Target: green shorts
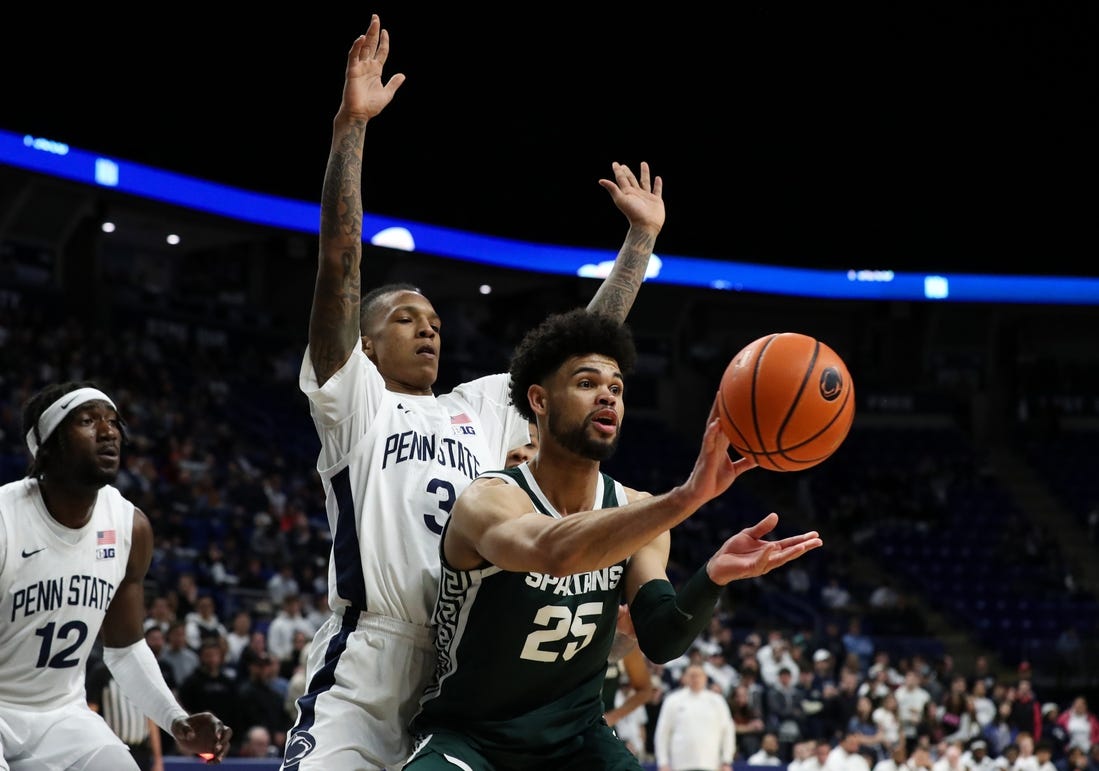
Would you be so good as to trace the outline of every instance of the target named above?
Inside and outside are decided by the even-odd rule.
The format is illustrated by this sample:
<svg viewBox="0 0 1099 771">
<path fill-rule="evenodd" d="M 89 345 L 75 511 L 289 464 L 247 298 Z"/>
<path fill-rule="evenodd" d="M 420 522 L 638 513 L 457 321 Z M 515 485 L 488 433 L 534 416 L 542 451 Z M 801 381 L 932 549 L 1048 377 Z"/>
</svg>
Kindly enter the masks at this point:
<svg viewBox="0 0 1099 771">
<path fill-rule="evenodd" d="M 598 723 L 585 731 L 579 748 L 567 755 L 549 757 L 535 750 L 519 747 L 513 752 L 485 750 L 474 740 L 454 733 L 434 732 L 419 740 L 411 757 L 403 767 L 403 771 L 517 771 L 521 769 L 532 771 L 643 771 L 639 761 L 607 725 Z"/>
</svg>

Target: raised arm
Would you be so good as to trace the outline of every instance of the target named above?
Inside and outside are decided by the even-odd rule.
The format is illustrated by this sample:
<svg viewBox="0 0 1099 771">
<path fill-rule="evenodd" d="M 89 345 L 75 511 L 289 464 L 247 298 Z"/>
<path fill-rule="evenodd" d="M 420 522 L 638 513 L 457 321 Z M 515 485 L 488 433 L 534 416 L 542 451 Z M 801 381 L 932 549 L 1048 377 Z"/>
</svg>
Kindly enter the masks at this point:
<svg viewBox="0 0 1099 771">
<path fill-rule="evenodd" d="M 322 189 L 318 267 L 309 328 L 309 351 L 318 384 L 324 384 L 345 362 L 356 345 L 360 345 L 359 313 L 361 292 L 360 263 L 362 252 L 362 164 L 367 123 L 387 106 L 406 77 L 395 73 L 383 84 L 382 70 L 389 52 L 389 38 L 377 15 L 373 15 L 367 32 L 356 39 L 348 55 L 342 101 L 333 122 L 332 141 Z"/>
<path fill-rule="evenodd" d="M 651 178 L 648 163 L 641 162 L 639 180 L 625 164 L 613 163 L 614 180 L 602 179 L 598 183 L 609 192 L 615 204 L 629 219 L 629 229 L 610 272 L 587 307 L 589 311 L 601 313 L 622 322 L 626 319 L 643 281 L 650 257 L 654 250 L 656 239 L 664 223 L 665 211 L 662 195 L 662 179 L 658 176 Z"/>
</svg>

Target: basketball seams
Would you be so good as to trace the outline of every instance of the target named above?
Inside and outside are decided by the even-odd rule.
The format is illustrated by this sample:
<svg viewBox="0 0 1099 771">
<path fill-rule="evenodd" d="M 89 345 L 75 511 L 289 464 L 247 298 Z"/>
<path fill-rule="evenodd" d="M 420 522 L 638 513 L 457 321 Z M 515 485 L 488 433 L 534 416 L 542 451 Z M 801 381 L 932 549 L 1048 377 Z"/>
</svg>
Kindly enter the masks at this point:
<svg viewBox="0 0 1099 771">
<path fill-rule="evenodd" d="M 769 336 L 758 349 L 752 368 L 752 375 L 750 383 L 750 398 L 753 427 L 758 445 L 766 454 L 770 454 L 768 444 L 763 436 L 760 424 L 757 395 L 757 386 L 765 355 L 767 351 L 780 334 L 775 333 Z"/>
<path fill-rule="evenodd" d="M 802 446 L 811 440 L 806 440 L 798 445 L 789 448 L 784 447 L 783 438 L 785 431 L 791 420 L 806 391 L 806 387 L 817 365 L 820 351 L 820 342 L 814 339 L 809 364 L 795 393 L 790 403 L 786 413 L 776 433 L 775 442 L 776 452 L 785 460 L 797 463 L 796 459 L 788 457 L 788 453 L 798 446 Z"/>
</svg>

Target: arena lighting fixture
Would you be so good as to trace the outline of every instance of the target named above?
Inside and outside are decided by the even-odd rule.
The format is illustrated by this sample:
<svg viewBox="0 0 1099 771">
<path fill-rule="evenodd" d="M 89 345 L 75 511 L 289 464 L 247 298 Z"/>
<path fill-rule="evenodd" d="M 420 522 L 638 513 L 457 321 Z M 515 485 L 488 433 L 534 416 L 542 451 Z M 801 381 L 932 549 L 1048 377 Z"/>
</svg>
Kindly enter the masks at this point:
<svg viewBox="0 0 1099 771">
<path fill-rule="evenodd" d="M 651 258 L 645 281 L 751 293 L 853 300 L 1099 305 L 1099 277 L 899 272 L 886 269 L 820 270 L 660 254 Z M 53 139 L 17 134 L 0 129 L 0 163 L 38 173 L 254 224 L 317 235 L 320 203 L 288 199 L 240 189 L 85 151 Z M 588 277 L 603 276 L 616 255 L 608 250 L 540 244 L 476 234 L 424 223 L 363 213 L 363 239 L 375 245 L 518 270 Z"/>
</svg>

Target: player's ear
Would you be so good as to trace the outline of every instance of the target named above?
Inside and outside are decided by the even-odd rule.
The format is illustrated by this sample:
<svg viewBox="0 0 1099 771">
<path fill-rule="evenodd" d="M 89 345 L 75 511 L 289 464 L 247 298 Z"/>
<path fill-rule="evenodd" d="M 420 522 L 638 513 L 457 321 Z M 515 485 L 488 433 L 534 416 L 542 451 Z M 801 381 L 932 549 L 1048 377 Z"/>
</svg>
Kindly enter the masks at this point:
<svg viewBox="0 0 1099 771">
<path fill-rule="evenodd" d="M 374 353 L 374 348 L 372 339 L 365 335 L 361 335 L 361 344 L 363 352 L 367 355 L 368 358 L 372 358 Z"/>
<path fill-rule="evenodd" d="M 544 415 L 546 412 L 546 401 L 547 393 L 545 388 L 537 384 L 532 384 L 528 389 L 527 395 L 531 408 L 536 415 Z"/>
</svg>

